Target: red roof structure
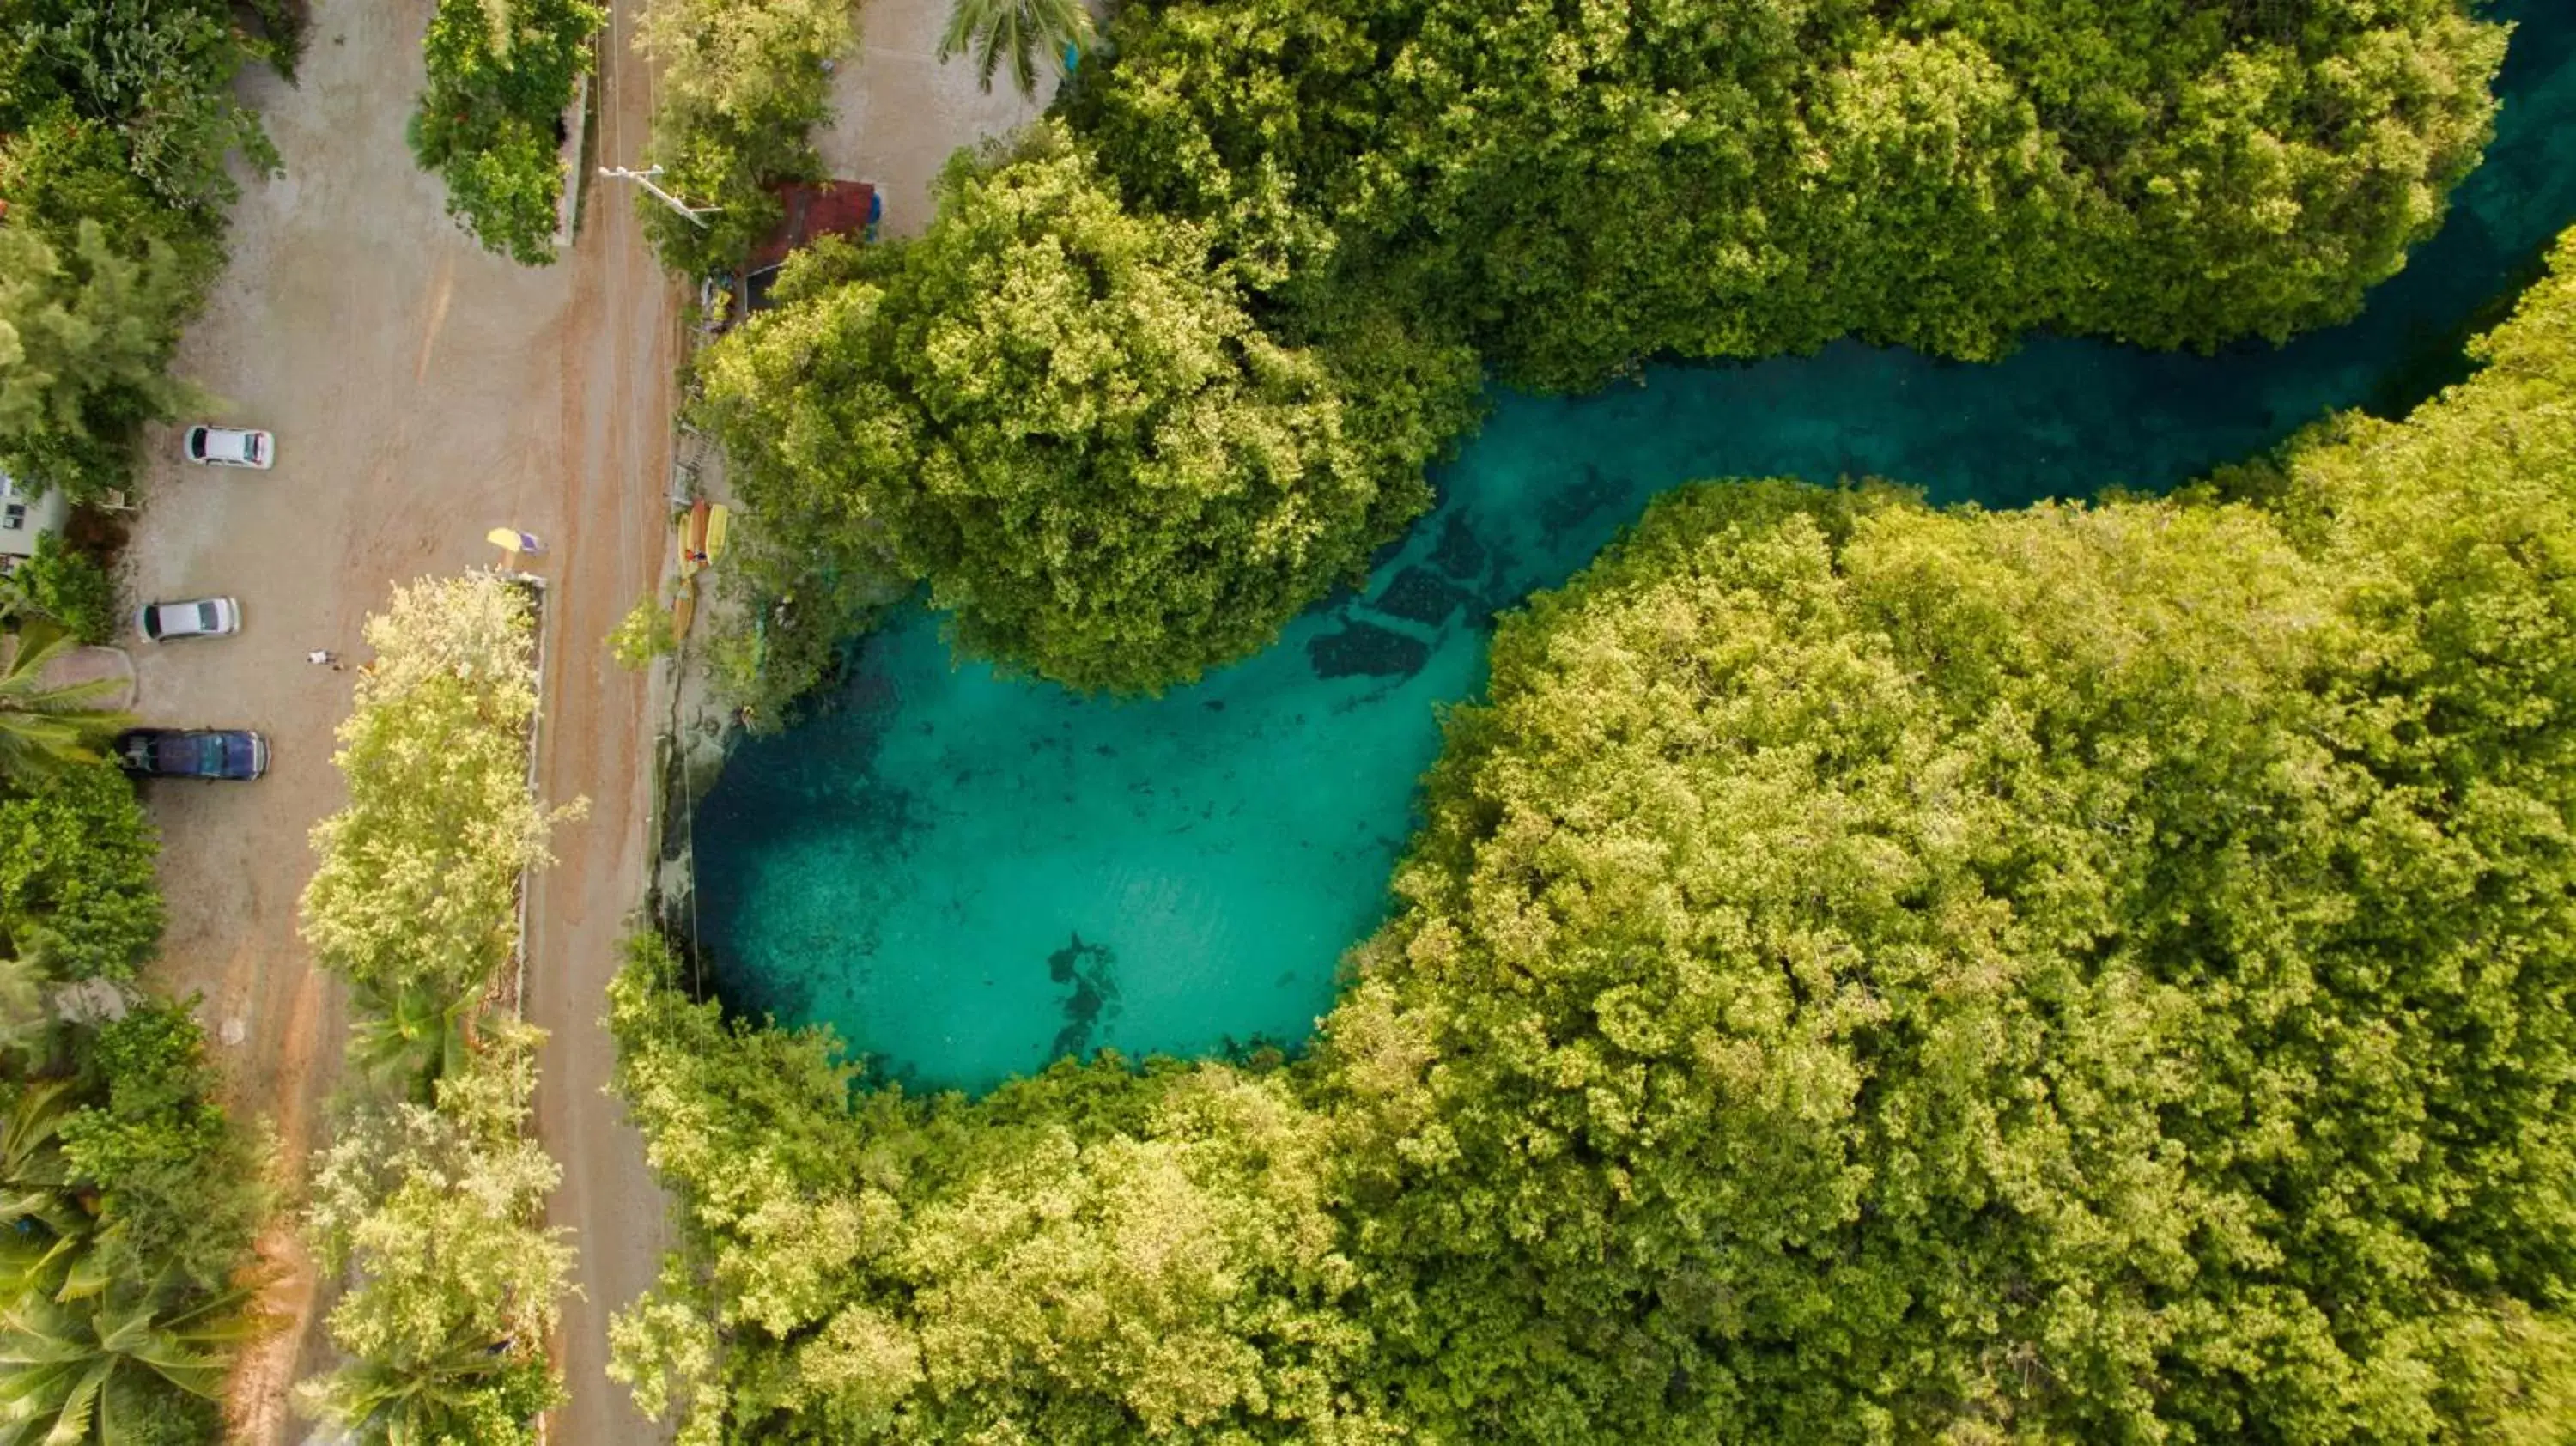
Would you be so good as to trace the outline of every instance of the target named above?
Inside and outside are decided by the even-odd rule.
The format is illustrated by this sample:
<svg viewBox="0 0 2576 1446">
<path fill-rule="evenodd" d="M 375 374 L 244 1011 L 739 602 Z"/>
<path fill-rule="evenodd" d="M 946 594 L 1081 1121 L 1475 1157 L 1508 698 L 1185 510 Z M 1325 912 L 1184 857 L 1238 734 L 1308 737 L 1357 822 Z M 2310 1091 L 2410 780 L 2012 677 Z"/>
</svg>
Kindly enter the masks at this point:
<svg viewBox="0 0 2576 1446">
<path fill-rule="evenodd" d="M 781 225 L 753 249 L 746 266 L 746 274 L 757 274 L 777 267 L 793 252 L 826 235 L 864 235 L 875 207 L 875 189 L 869 182 L 834 180 L 820 183 L 789 183 L 772 188 L 786 209 Z"/>
</svg>

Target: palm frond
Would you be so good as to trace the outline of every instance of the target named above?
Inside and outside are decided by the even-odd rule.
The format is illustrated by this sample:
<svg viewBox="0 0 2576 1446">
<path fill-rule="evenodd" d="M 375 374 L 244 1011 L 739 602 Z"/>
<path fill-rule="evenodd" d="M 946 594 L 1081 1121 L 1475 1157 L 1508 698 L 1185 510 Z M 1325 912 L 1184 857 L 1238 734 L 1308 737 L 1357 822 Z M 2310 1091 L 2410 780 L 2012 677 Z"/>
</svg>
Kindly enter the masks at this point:
<svg viewBox="0 0 2576 1446">
<path fill-rule="evenodd" d="M 22 624 L 5 664 L 0 664 L 0 774 L 19 779 L 39 778 L 70 764 L 97 761 L 96 743 L 133 720 L 128 713 L 101 706 L 106 699 L 126 686 L 123 679 L 109 678 L 59 685 L 46 684 L 42 675 L 51 662 L 81 645 L 76 637 L 49 619 L 31 618 Z"/>
<path fill-rule="evenodd" d="M 1014 82 L 1023 95 L 1034 96 L 1042 62 L 1053 63 L 1064 46 L 1087 44 L 1094 34 L 1090 12 L 1082 0 L 956 0 L 937 52 L 941 62 L 961 53 L 972 58 L 982 90 L 991 91 L 994 74 L 1007 62 Z"/>
</svg>

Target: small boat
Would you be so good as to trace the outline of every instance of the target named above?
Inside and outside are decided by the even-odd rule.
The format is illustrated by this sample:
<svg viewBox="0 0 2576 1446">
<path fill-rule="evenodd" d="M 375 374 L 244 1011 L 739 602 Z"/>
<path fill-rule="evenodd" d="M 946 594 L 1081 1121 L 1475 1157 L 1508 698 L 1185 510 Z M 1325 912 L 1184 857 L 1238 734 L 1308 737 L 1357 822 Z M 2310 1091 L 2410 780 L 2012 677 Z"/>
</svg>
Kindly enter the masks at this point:
<svg viewBox="0 0 2576 1446">
<path fill-rule="evenodd" d="M 729 530 L 730 509 L 721 503 L 711 506 L 705 537 L 700 550 L 708 565 L 723 555 Z"/>
<path fill-rule="evenodd" d="M 694 504 L 687 516 L 678 526 L 680 552 L 679 575 L 684 579 L 692 578 L 703 565 L 712 508 L 708 501 L 701 499 Z"/>
<path fill-rule="evenodd" d="M 674 639 L 685 639 L 693 620 L 696 586 L 694 578 L 685 578 L 677 587 L 672 607 L 672 628 Z"/>
</svg>

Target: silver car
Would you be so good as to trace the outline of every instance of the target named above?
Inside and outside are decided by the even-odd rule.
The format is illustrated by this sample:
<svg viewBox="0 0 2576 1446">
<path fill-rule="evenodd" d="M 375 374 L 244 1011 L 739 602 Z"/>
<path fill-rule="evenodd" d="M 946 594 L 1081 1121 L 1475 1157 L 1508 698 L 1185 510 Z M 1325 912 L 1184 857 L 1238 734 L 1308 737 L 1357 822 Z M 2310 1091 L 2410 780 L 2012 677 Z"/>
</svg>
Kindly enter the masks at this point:
<svg viewBox="0 0 2576 1446">
<path fill-rule="evenodd" d="M 189 428 L 184 437 L 184 455 L 190 462 L 267 470 L 273 466 L 275 451 L 274 436 L 267 431 L 200 424 Z"/>
<path fill-rule="evenodd" d="M 241 610 L 236 600 L 229 597 L 149 603 L 140 610 L 137 620 L 138 631 L 145 640 L 157 642 L 180 638 L 222 636 L 238 632 L 241 622 Z"/>
</svg>

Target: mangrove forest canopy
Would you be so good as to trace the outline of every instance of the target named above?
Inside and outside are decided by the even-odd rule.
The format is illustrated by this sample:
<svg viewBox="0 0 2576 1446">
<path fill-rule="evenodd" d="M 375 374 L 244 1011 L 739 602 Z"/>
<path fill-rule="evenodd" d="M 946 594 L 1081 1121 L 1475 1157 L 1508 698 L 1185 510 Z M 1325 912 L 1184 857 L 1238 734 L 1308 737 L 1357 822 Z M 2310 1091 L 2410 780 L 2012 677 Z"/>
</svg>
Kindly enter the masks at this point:
<svg viewBox="0 0 2576 1446">
<path fill-rule="evenodd" d="M 1654 357 L 1755 358 L 1851 336 L 1981 360 L 2040 328 L 2175 348 L 2287 334 L 2347 316 L 2431 229 L 2488 135 L 2505 33 L 2454 0 L 2163 1 L 2112 6 L 2020 0 L 1732 0 L 1604 5 L 1433 0 L 1194 0 L 1121 5 L 1048 129 L 951 171 L 927 236 L 854 260 L 826 255 L 707 359 L 711 417 L 734 459 L 741 497 L 763 527 L 743 570 L 758 590 L 807 603 L 774 641 L 791 692 L 863 612 L 851 575 L 927 581 L 966 650 L 1078 687 L 1145 692 L 1257 649 L 1426 505 L 1419 467 L 1472 418 L 1479 374 L 1546 388 L 1592 386 Z"/>
<path fill-rule="evenodd" d="M 2576 968 L 2576 239 L 2513 319 L 2476 345 L 2477 374 L 2397 423 L 2344 415 L 2176 497 L 2002 512 L 1929 510 L 1896 486 L 1726 482 L 1673 493 L 1578 580 L 1502 621 L 1487 702 L 1455 712 L 1395 902 L 1306 1060 L 1067 1062 L 975 1101 L 863 1089 L 830 1035 L 729 1024 L 650 938 L 612 994 L 624 1092 L 683 1208 L 689 1253 L 617 1328 L 619 1371 L 696 1441 L 2546 1441 L 2576 1418 Z"/>
<path fill-rule="evenodd" d="M 1487 700 L 1454 710 L 1385 925 L 1358 948 L 1312 1052 L 1201 1062 L 1067 1059 L 983 1097 L 915 1096 L 848 1061 L 832 1034 L 730 1020 L 671 945 L 642 934 L 610 998 L 622 1093 L 680 1207 L 685 1249 L 614 1329 L 614 1372 L 693 1446 L 757 1442 L 2545 1442 L 2576 1412 L 2576 238 L 2474 355 L 2475 374 L 2397 422 L 2341 415 L 2174 496 L 2000 512 L 1930 509 L 1897 481 L 1714 480 L 1669 494 L 1576 580 L 1499 621 Z M 821 677 L 869 609 L 924 583 L 962 650 L 1079 689 L 1149 692 L 1258 649 L 1428 504 L 1421 468 L 1472 421 L 1481 386 L 1592 387 L 1658 357 L 1755 358 L 1854 337 L 1978 361 L 2039 330 L 2204 350 L 2345 318 L 2432 228 L 2487 137 L 2505 32 L 2450 0 L 1807 0 L 1485 4 L 1462 0 L 1196 0 L 1119 6 L 1045 125 L 950 168 L 919 240 L 813 250 L 699 368 L 753 530 L 734 555 L 762 607 L 771 706 Z"/>
</svg>

